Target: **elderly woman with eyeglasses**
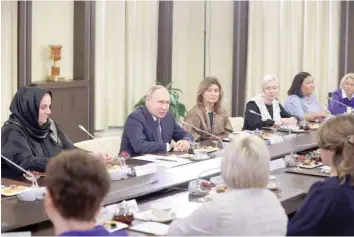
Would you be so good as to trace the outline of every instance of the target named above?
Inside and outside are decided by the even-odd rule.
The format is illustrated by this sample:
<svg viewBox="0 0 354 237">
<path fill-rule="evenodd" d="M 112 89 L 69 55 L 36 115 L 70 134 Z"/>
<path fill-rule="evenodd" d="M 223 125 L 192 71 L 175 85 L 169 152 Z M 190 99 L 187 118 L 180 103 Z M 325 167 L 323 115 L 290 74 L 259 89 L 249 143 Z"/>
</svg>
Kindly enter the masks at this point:
<svg viewBox="0 0 354 237">
<path fill-rule="evenodd" d="M 279 82 L 277 78 L 273 75 L 266 75 L 262 80 L 262 87 L 263 93 L 254 97 L 247 103 L 246 107 L 244 125 L 243 130 L 251 130 L 260 129 L 263 127 L 270 127 L 275 124 L 282 125 L 294 125 L 298 122 L 297 118 L 288 113 L 279 102 L 277 98 L 279 89 Z"/>
<path fill-rule="evenodd" d="M 333 115 L 342 114 L 354 110 L 354 73 L 347 73 L 342 79 L 340 84 L 340 88 L 333 92 L 332 96 L 332 100 L 329 101 L 329 108 L 328 108 Z"/>
<path fill-rule="evenodd" d="M 286 214 L 275 194 L 266 189 L 269 178 L 269 167 L 270 155 L 266 145 L 261 138 L 251 135 L 238 135 L 227 147 L 223 158 L 221 162 L 221 174 L 224 181 L 228 188 L 225 192 L 221 193 L 211 194 L 207 197 L 202 206 L 186 218 L 174 221 L 170 226 L 168 235 L 177 236 L 187 235 L 222 236 L 250 235 L 257 236 L 271 235 L 276 236 L 285 236 L 288 220 Z"/>
</svg>

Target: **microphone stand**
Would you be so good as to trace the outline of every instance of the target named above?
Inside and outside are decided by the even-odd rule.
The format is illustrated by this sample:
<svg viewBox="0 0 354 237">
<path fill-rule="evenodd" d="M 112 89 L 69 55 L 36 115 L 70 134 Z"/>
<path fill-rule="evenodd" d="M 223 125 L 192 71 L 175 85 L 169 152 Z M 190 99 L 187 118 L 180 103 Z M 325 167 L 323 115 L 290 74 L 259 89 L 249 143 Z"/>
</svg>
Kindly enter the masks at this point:
<svg viewBox="0 0 354 237">
<path fill-rule="evenodd" d="M 352 114 L 354 108 L 352 108 L 352 107 L 340 102 L 329 97 L 327 97 L 328 99 L 336 103 L 344 106 L 350 109 L 350 110 Z"/>
<path fill-rule="evenodd" d="M 124 166 L 120 158 L 108 149 L 100 142 L 91 134 L 81 125 L 77 126 L 84 132 L 92 138 L 103 148 L 110 154 L 119 161 L 120 166 L 123 167 L 126 165 L 124 163 Z"/>
<path fill-rule="evenodd" d="M 14 166 L 26 174 L 31 177 L 32 185 L 33 186 L 37 188 L 39 187 L 37 180 L 32 173 L 29 172 L 24 169 L 20 166 L 15 163 L 9 159 L 2 155 L 1 156 L 1 157 Z"/>
<path fill-rule="evenodd" d="M 192 128 L 205 134 L 210 135 L 210 136 L 215 138 L 220 141 L 222 148 L 223 149 L 225 148 L 223 143 L 220 137 L 217 136 L 211 133 L 209 133 L 192 125 L 189 124 L 182 121 L 179 121 L 183 124 Z"/>
</svg>

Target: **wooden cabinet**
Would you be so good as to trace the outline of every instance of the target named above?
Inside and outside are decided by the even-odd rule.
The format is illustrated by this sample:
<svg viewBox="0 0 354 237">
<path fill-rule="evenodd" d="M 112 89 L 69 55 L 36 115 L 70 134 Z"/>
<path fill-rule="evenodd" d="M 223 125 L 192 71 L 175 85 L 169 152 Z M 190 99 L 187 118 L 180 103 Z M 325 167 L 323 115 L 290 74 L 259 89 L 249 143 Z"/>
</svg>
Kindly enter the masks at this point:
<svg viewBox="0 0 354 237">
<path fill-rule="evenodd" d="M 85 133 L 78 128 L 78 125 L 82 125 L 88 130 L 92 132 L 93 129 L 89 127 L 90 125 L 90 118 L 89 89 L 89 84 L 87 80 L 76 80 L 69 82 L 46 82 L 34 83 L 30 86 L 37 86 L 46 89 L 50 90 L 52 93 L 52 113 L 51 118 L 56 121 L 66 134 L 72 142 L 76 142 L 86 140 L 89 138 Z"/>
</svg>

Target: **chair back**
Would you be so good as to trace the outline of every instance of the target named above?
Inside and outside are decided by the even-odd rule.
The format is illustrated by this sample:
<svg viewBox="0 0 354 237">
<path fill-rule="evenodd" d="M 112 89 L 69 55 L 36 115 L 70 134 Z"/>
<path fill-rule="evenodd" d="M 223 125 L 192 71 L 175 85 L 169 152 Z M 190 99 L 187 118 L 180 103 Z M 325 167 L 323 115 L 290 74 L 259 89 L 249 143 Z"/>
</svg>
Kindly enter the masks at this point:
<svg viewBox="0 0 354 237">
<path fill-rule="evenodd" d="M 231 117 L 229 118 L 234 131 L 235 132 L 241 132 L 244 124 L 244 118 L 242 117 Z"/>
<path fill-rule="evenodd" d="M 79 148 L 89 151 L 94 152 L 108 152 L 104 149 L 107 148 L 109 152 L 111 152 L 116 155 L 120 154 L 119 153 L 120 148 L 121 138 L 120 136 L 109 136 L 105 137 L 101 137 L 101 138 L 87 140 L 75 143 L 74 145 Z M 101 143 L 104 147 L 100 146 Z"/>
</svg>

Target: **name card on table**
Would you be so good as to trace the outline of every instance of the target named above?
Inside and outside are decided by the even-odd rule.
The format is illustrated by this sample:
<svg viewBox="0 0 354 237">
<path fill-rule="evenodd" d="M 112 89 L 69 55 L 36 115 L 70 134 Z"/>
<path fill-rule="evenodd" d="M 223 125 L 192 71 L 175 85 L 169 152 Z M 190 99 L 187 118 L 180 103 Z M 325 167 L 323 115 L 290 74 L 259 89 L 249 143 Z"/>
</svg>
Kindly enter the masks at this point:
<svg viewBox="0 0 354 237">
<path fill-rule="evenodd" d="M 279 159 L 278 159 L 270 161 L 270 165 L 269 163 L 270 167 L 269 165 L 270 171 L 271 171 L 279 169 L 284 168 L 286 167 L 285 162 L 283 158 Z"/>
<path fill-rule="evenodd" d="M 136 177 L 137 177 L 153 173 L 156 173 L 157 172 L 157 168 L 156 164 L 152 163 L 150 164 L 148 164 L 134 167 L 134 169 Z"/>
<path fill-rule="evenodd" d="M 283 138 L 280 136 L 274 135 L 272 136 L 268 139 L 270 144 L 273 145 L 271 144 L 275 144 L 283 142 Z"/>
</svg>

